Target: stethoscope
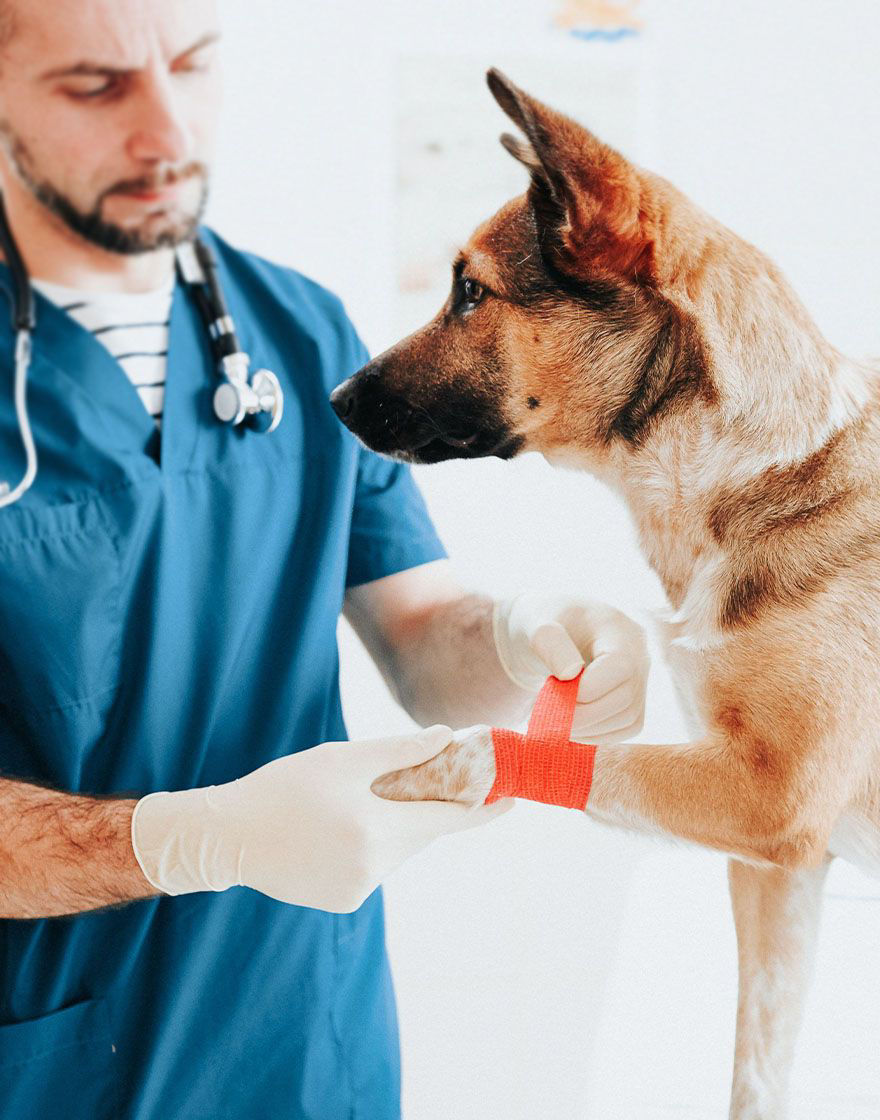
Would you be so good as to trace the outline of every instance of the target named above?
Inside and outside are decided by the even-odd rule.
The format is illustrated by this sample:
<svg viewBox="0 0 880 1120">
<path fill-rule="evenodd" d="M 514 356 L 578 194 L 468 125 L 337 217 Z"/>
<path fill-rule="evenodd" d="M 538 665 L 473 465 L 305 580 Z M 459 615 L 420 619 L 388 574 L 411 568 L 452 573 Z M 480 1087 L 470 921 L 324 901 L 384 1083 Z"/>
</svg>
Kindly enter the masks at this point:
<svg viewBox="0 0 880 1120">
<path fill-rule="evenodd" d="M 277 375 L 267 369 L 258 369 L 250 376 L 250 358 L 240 345 L 217 278 L 217 265 L 213 253 L 205 243 L 197 238 L 176 247 L 177 273 L 190 289 L 209 338 L 211 350 L 221 381 L 213 395 L 214 413 L 219 420 L 237 427 L 245 422 L 259 432 L 272 432 L 282 420 L 283 394 Z M 32 352 L 32 338 L 36 323 L 34 294 L 28 274 L 10 229 L 3 202 L 0 194 L 0 244 L 12 277 L 12 324 L 15 337 L 14 359 L 15 363 L 14 398 L 17 421 L 26 456 L 26 469 L 19 483 L 12 489 L 7 482 L 0 482 L 0 508 L 13 504 L 30 488 L 37 474 L 37 456 L 26 407 L 26 383 Z"/>
</svg>

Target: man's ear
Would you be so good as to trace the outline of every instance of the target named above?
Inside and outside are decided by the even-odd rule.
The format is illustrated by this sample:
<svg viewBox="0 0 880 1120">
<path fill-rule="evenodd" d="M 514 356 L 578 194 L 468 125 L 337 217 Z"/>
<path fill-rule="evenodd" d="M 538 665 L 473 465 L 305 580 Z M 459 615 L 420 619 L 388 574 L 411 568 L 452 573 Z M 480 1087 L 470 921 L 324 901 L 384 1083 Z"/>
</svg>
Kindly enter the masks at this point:
<svg viewBox="0 0 880 1120">
<path fill-rule="evenodd" d="M 651 200 L 648 185 L 631 163 L 580 125 L 524 93 L 495 68 L 487 72 L 488 86 L 501 108 L 525 134 L 525 141 L 505 133 L 500 139 L 504 147 L 530 170 L 532 178 L 529 199 L 535 213 L 542 253 L 550 264 L 572 278 L 585 279 L 599 271 L 648 283 L 655 281 L 654 243 Z"/>
</svg>

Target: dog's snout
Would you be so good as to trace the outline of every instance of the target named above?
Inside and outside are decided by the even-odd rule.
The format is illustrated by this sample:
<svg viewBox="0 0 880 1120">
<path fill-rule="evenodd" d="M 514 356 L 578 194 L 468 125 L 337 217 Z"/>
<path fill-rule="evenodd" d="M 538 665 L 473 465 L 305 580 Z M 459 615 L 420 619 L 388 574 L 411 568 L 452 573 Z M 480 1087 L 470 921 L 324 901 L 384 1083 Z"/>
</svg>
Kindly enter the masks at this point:
<svg viewBox="0 0 880 1120">
<path fill-rule="evenodd" d="M 435 462 L 454 457 L 477 457 L 488 455 L 510 458 L 522 445 L 522 437 L 512 435 L 496 412 L 471 393 L 429 393 L 430 377 L 419 367 L 389 370 L 387 362 L 375 360 L 331 391 L 329 401 L 338 419 L 371 450 L 410 461 Z M 400 381 L 406 384 L 406 393 L 400 392 Z"/>
<path fill-rule="evenodd" d="M 351 418 L 354 410 L 356 391 L 353 378 L 349 378 L 335 389 L 330 396 L 330 404 L 341 421 L 345 422 Z"/>
</svg>

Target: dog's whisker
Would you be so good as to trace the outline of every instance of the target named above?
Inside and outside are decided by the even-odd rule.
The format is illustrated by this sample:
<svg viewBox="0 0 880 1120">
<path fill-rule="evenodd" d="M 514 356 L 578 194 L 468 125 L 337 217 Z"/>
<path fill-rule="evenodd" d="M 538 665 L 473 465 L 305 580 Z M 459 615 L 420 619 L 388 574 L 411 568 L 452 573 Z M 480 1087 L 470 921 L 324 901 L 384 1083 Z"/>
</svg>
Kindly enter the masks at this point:
<svg viewBox="0 0 880 1120">
<path fill-rule="evenodd" d="M 424 406 L 419 405 L 417 406 L 413 406 L 413 415 L 419 415 L 425 418 L 440 438 L 445 434 L 439 425 Z"/>
</svg>

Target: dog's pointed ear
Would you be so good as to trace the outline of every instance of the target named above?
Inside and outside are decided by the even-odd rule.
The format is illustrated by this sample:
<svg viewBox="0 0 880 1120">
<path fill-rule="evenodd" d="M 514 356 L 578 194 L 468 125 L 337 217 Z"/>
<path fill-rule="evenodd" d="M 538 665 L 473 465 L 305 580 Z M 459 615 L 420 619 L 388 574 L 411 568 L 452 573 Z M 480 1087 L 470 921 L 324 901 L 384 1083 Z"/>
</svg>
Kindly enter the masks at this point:
<svg viewBox="0 0 880 1120">
<path fill-rule="evenodd" d="M 534 172 L 541 172 L 541 162 L 531 144 L 509 133 L 503 133 L 500 137 L 501 144 L 512 156 Z"/>
<path fill-rule="evenodd" d="M 595 274 L 596 269 L 651 283 L 655 278 L 652 208 L 646 181 L 631 163 L 580 125 L 524 93 L 499 71 L 491 68 L 486 75 L 489 88 L 501 108 L 524 133 L 526 141 L 504 133 L 501 138 L 502 146 L 531 171 L 532 181 L 528 197 L 535 213 L 543 254 L 554 267 L 576 279 Z"/>
</svg>

